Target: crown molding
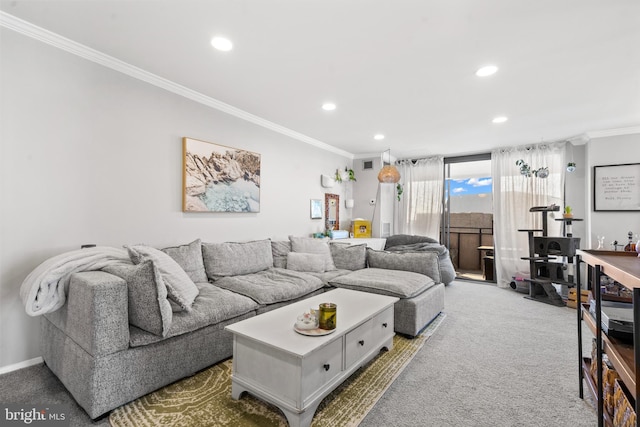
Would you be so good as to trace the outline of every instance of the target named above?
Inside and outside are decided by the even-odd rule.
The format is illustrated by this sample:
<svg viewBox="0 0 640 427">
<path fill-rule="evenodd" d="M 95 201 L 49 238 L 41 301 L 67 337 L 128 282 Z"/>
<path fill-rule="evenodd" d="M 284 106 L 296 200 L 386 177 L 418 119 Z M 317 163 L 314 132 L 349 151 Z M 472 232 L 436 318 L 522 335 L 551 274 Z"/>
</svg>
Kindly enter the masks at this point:
<svg viewBox="0 0 640 427">
<path fill-rule="evenodd" d="M 566 141 L 574 146 L 583 145 L 590 141 L 590 137 L 587 133 L 583 133 L 581 134 L 575 135 L 571 137 L 565 138 Z"/>
<path fill-rule="evenodd" d="M 640 126 L 635 126 L 631 127 L 613 129 L 596 131 L 590 131 L 585 134 L 591 139 L 614 136 L 634 134 L 640 133 Z"/>
<path fill-rule="evenodd" d="M 387 150 L 382 150 L 382 151 L 366 153 L 354 154 L 354 159 L 364 159 L 377 158 L 381 158 L 383 151 Z"/>
<path fill-rule="evenodd" d="M 161 77 L 111 56 L 23 20 L 0 10 L 0 26 L 1 26 L 55 47 L 124 74 L 209 107 L 286 136 L 299 141 L 353 160 L 353 154 L 293 130 L 270 121 L 213 98 Z"/>
</svg>

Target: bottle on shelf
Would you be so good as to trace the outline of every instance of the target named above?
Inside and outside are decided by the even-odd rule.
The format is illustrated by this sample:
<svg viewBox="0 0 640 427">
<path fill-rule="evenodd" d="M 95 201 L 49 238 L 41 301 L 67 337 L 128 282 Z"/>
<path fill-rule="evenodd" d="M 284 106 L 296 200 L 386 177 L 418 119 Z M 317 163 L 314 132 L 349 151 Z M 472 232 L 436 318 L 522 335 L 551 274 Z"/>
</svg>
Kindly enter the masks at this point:
<svg viewBox="0 0 640 427">
<path fill-rule="evenodd" d="M 628 242 L 626 246 L 625 244 L 624 251 L 629 252 L 635 252 L 636 250 L 636 245 L 633 241 L 633 233 L 634 232 L 630 231 L 628 233 Z"/>
</svg>

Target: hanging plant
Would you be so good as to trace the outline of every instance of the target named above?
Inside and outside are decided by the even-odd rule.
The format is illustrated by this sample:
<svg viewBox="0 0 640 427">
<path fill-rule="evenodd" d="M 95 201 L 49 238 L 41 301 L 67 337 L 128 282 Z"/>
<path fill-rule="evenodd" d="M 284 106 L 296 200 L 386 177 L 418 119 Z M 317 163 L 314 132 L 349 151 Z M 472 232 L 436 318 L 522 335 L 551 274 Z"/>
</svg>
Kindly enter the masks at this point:
<svg viewBox="0 0 640 427">
<path fill-rule="evenodd" d="M 516 165 L 520 167 L 520 173 L 527 177 L 531 177 L 532 174 L 539 178 L 547 178 L 549 174 L 548 167 L 543 167 L 536 169 L 532 170 L 530 166 L 524 161 L 524 160 L 520 159 L 516 161 Z"/>
<path fill-rule="evenodd" d="M 341 183 L 345 180 L 350 181 L 356 181 L 355 174 L 356 173 L 352 170 L 354 169 L 348 169 L 346 166 L 343 174 L 339 169 L 336 169 L 335 176 L 335 181 L 339 183 Z"/>
<path fill-rule="evenodd" d="M 403 193 L 403 187 L 399 182 L 396 187 L 397 195 L 397 200 L 400 201 L 401 201 L 401 197 Z"/>
<path fill-rule="evenodd" d="M 521 159 L 516 161 L 516 165 L 520 167 L 520 173 L 526 177 L 530 177 L 531 173 L 530 166 L 525 162 Z"/>
<path fill-rule="evenodd" d="M 533 171 L 534 175 L 539 178 L 547 178 L 549 174 L 549 171 L 547 167 L 543 167 Z"/>
</svg>

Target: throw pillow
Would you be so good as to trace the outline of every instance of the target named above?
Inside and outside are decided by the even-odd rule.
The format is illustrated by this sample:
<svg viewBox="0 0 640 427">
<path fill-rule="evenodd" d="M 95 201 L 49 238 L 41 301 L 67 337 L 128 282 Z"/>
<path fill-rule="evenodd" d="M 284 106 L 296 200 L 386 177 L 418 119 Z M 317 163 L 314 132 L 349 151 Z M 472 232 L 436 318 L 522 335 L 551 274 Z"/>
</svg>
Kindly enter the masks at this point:
<svg viewBox="0 0 640 427">
<path fill-rule="evenodd" d="M 241 275 L 255 273 L 273 267 L 274 262 L 272 254 L 271 241 L 268 239 L 264 240 L 236 243 L 237 242 L 215 243 L 203 243 L 203 255 L 205 268 L 208 278 L 214 280 L 221 277 Z"/>
<path fill-rule="evenodd" d="M 291 242 L 287 240 L 285 241 L 271 241 L 272 253 L 274 262 L 273 266 L 277 268 L 287 268 L 287 255 L 291 250 Z"/>
<path fill-rule="evenodd" d="M 428 276 L 437 283 L 442 283 L 442 278 L 440 273 L 438 255 L 433 252 L 394 252 L 378 251 L 367 248 L 367 259 L 369 267 L 374 268 L 409 271 L 422 274 Z"/>
<path fill-rule="evenodd" d="M 319 254 L 302 253 L 294 252 L 287 253 L 287 269 L 302 272 L 308 272 L 321 273 L 325 271 L 325 259 L 323 255 Z"/>
<path fill-rule="evenodd" d="M 199 292 L 198 288 L 176 261 L 165 253 L 159 250 L 148 246 L 140 245 L 126 246 L 133 264 L 139 264 L 147 260 L 151 260 L 157 268 L 167 289 L 169 298 L 179 305 L 178 306 L 187 311 L 191 311 L 191 307 Z"/>
<path fill-rule="evenodd" d="M 328 242 L 328 239 L 321 239 L 302 237 L 289 236 L 293 252 L 309 253 L 320 254 L 324 256 L 325 262 L 324 271 L 332 271 L 336 269 L 331 253 Z"/>
<path fill-rule="evenodd" d="M 203 260 L 201 242 L 200 238 L 188 244 L 175 247 L 170 247 L 162 249 L 163 251 L 176 261 L 187 274 L 194 283 L 201 283 L 208 282 Z"/>
<path fill-rule="evenodd" d="M 107 266 L 103 270 L 127 281 L 129 323 L 152 334 L 166 337 L 172 322 L 172 309 L 167 298 L 167 289 L 158 270 L 150 259 L 137 265 L 118 264 Z"/>
<path fill-rule="evenodd" d="M 332 242 L 330 245 L 331 254 L 336 268 L 346 270 L 358 270 L 366 267 L 366 252 L 367 246 L 364 244 L 351 245 L 347 243 Z"/>
</svg>

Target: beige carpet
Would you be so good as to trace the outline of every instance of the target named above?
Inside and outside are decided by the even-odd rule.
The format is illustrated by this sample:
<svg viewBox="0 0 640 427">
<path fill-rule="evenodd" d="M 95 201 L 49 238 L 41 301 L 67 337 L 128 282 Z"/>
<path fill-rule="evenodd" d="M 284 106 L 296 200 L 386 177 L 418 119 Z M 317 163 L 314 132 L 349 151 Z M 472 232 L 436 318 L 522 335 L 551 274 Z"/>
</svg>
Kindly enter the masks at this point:
<svg viewBox="0 0 640 427">
<path fill-rule="evenodd" d="M 286 418 L 277 408 L 245 393 L 240 400 L 231 400 L 231 382 L 232 360 L 227 360 L 121 407 L 113 411 L 108 420 L 113 427 L 140 426 L 257 426 L 287 426 Z M 394 339 L 394 347 L 391 351 L 382 353 L 371 362 L 357 371 L 339 387 L 324 399 L 317 410 L 312 423 L 313 427 L 357 426 L 442 322 L 445 316 L 441 314 L 418 338 L 409 339 L 396 335 Z"/>
</svg>

